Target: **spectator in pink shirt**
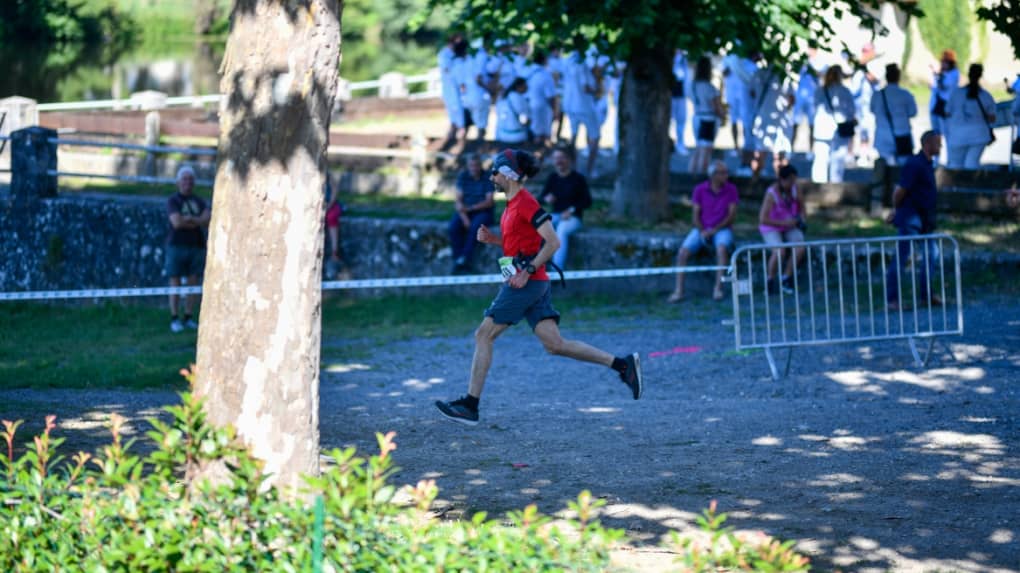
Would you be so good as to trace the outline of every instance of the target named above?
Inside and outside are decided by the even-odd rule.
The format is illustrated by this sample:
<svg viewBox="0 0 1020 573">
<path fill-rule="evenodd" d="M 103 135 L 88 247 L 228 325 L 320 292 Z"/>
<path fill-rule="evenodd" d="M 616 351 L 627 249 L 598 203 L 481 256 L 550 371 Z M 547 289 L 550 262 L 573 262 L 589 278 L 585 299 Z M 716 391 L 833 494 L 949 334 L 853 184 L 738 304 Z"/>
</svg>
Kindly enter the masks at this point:
<svg viewBox="0 0 1020 573">
<path fill-rule="evenodd" d="M 686 265 L 690 256 L 699 252 L 703 247 L 715 249 L 718 266 L 723 267 L 727 265 L 729 254 L 733 247 L 734 241 L 731 226 L 735 218 L 739 198 L 736 186 L 728 181 L 728 169 L 723 161 L 715 161 L 708 168 L 709 179 L 695 187 L 692 195 L 694 227 L 686 237 L 677 255 L 677 266 L 682 267 Z M 676 288 L 667 301 L 674 303 L 684 300 L 684 272 L 678 272 L 676 278 Z M 713 297 L 716 301 L 724 298 L 722 283 L 723 270 L 717 270 Z"/>
</svg>

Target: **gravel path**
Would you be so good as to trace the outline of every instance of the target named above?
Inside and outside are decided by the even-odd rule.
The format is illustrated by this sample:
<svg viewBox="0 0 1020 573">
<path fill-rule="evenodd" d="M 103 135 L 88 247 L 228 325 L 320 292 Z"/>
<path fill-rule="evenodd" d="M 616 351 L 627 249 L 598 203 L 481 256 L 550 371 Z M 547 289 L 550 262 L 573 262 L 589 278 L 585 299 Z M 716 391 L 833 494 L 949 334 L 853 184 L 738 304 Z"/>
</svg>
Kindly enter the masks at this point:
<svg viewBox="0 0 1020 573">
<path fill-rule="evenodd" d="M 816 570 L 873 571 L 1020 571 L 1020 308 L 1013 297 L 986 296 L 966 308 L 966 336 L 938 346 L 930 370 L 913 369 L 906 342 L 797 349 L 790 377 L 772 382 L 762 353 L 735 354 L 731 327 L 723 326 L 729 307 L 698 301 L 652 313 L 655 319 L 612 312 L 607 320 L 562 321 L 564 334 L 616 352 L 640 350 L 648 383 L 644 399 L 634 402 L 608 369 L 547 356 L 525 326 L 514 327 L 496 343 L 496 358 L 482 404 L 482 424 L 472 429 L 441 420 L 431 402 L 463 394 L 472 350 L 472 334 L 394 342 L 354 359 L 327 352 L 321 388 L 321 432 L 323 448 L 353 445 L 366 452 L 375 451 L 374 432 L 397 431 L 398 482 L 435 478 L 441 490 L 435 507 L 451 519 L 485 509 L 491 516 L 535 502 L 547 514 L 559 511 L 584 488 L 607 500 L 603 521 L 627 530 L 631 542 L 615 555 L 620 565 L 643 571 L 668 569 L 675 555 L 654 546 L 669 529 L 689 529 L 699 511 L 715 499 L 735 527 L 796 540 L 798 549 L 811 557 Z M 101 413 L 115 409 L 135 419 L 174 399 L 168 392 L 0 391 L 0 418 L 59 415 L 71 448 L 102 441 Z M 365 344 L 363 340 L 330 337 L 328 348 Z"/>
</svg>

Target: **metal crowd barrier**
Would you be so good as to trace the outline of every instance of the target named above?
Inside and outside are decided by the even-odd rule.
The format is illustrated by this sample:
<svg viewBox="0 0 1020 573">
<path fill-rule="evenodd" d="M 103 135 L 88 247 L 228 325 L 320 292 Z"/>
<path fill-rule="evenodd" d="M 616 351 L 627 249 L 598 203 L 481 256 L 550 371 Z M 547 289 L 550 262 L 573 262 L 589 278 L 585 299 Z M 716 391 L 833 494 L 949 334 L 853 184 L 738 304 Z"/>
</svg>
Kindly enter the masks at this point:
<svg viewBox="0 0 1020 573">
<path fill-rule="evenodd" d="M 944 234 L 914 236 L 785 243 L 781 249 L 762 244 L 741 247 L 732 254 L 730 270 L 736 351 L 763 348 L 774 380 L 781 378 L 773 350 L 788 349 L 783 375 L 788 375 L 793 348 L 838 343 L 855 343 L 907 339 L 917 366 L 927 366 L 937 336 L 963 335 L 963 305 L 959 246 L 953 238 Z M 782 277 L 795 252 L 799 263 L 786 284 L 774 277 Z M 923 360 L 917 348 L 917 339 L 927 339 L 929 344 Z M 770 259 L 774 256 L 775 273 L 770 272 Z"/>
</svg>

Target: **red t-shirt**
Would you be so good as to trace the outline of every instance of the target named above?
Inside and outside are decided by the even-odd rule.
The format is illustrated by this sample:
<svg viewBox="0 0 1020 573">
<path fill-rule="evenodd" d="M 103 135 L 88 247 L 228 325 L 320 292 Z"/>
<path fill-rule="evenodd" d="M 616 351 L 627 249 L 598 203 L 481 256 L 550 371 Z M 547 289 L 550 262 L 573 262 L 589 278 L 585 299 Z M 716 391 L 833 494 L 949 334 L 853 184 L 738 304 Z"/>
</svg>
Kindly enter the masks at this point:
<svg viewBox="0 0 1020 573">
<path fill-rule="evenodd" d="M 500 223 L 504 256 L 515 256 L 520 253 L 529 256 L 537 254 L 541 247 L 543 239 L 532 223 L 535 214 L 541 208 L 538 202 L 527 190 L 522 188 L 508 203 L 502 215 Z M 536 269 L 536 273 L 531 276 L 529 280 L 549 280 L 544 264 Z"/>
</svg>

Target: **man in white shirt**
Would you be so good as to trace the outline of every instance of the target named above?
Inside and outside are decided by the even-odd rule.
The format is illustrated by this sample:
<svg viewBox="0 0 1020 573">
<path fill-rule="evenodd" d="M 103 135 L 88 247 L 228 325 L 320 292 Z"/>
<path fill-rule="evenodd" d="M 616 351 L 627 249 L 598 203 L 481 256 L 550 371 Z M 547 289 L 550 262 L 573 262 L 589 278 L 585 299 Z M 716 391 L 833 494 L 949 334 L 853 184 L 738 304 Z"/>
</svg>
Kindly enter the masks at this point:
<svg viewBox="0 0 1020 573">
<path fill-rule="evenodd" d="M 876 122 L 875 148 L 881 158 L 889 165 L 899 165 L 914 152 L 910 121 L 918 112 L 915 99 L 911 93 L 899 86 L 901 71 L 896 63 L 886 65 L 886 87 L 873 95 L 870 104 L 870 110 Z"/>
<path fill-rule="evenodd" d="M 460 33 L 455 33 L 450 36 L 446 45 L 440 50 L 437 59 L 441 82 L 442 96 L 450 123 L 450 128 L 448 133 L 447 142 L 452 144 L 457 138 L 460 131 L 465 128 L 464 121 L 465 117 L 461 91 L 461 82 L 458 74 L 459 70 L 455 70 L 455 48 L 459 46 L 462 50 L 464 41 Z"/>
<path fill-rule="evenodd" d="M 530 110 L 531 130 L 533 137 L 533 142 L 538 145 L 544 145 L 550 139 L 557 94 L 552 74 L 546 67 L 547 57 L 544 51 L 539 49 L 534 52 L 534 62 L 529 69 L 526 76 L 528 90 L 527 97 Z"/>
<path fill-rule="evenodd" d="M 583 125 L 586 131 L 588 155 L 588 162 L 586 174 L 589 179 L 593 178 L 600 137 L 599 126 L 595 105 L 595 95 L 597 88 L 594 76 L 588 67 L 583 56 L 578 49 L 568 55 L 565 68 L 563 107 L 565 113 L 570 121 L 571 129 L 571 147 L 575 146 L 579 128 Z"/>
<path fill-rule="evenodd" d="M 480 39 L 471 44 L 476 47 L 476 52 L 463 67 L 463 83 L 465 87 L 465 99 L 471 115 L 471 119 L 477 129 L 477 140 L 484 140 L 488 123 L 491 102 L 491 98 L 488 88 L 488 76 L 486 72 L 489 56 Z"/>
</svg>

